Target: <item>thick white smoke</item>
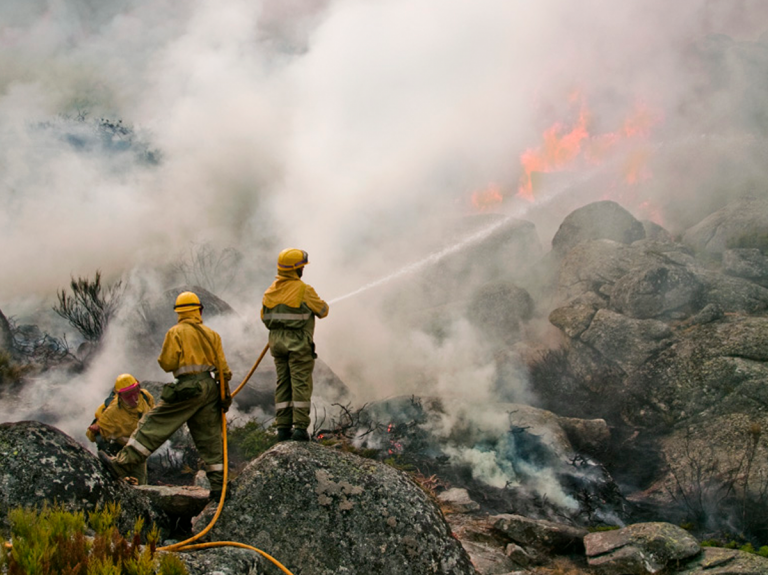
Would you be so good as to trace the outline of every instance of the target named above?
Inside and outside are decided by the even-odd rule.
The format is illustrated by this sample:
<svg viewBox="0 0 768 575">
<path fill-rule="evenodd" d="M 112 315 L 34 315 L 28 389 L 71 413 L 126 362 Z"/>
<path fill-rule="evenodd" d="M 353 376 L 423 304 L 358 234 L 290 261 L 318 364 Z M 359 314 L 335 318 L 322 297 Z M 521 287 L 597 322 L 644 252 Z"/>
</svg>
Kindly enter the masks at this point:
<svg viewBox="0 0 768 575">
<path fill-rule="evenodd" d="M 35 2 L 9 0 L 0 6 L 0 270 L 0 309 L 21 321 L 35 321 L 28 302 L 42 300 L 48 307 L 70 278 L 102 269 L 105 279 L 165 289 L 164 276 L 194 241 L 235 248 L 243 254 L 237 279 L 224 286 L 222 294 L 256 332 L 230 325 L 220 326 L 226 344 L 237 350 L 259 349 L 241 339 L 258 332 L 257 310 L 278 250 L 292 245 L 308 250 L 312 261 L 304 278 L 327 300 L 338 298 L 444 247 L 451 223 L 467 213 L 471 194 L 495 181 L 506 192 L 502 210 L 536 222 L 544 248 L 562 218 L 586 198 L 569 199 L 566 185 L 557 201 L 540 208 L 513 198 L 522 170 L 518 159 L 524 150 L 540 145 L 542 132 L 570 114 L 569 95 L 578 90 L 589 102 L 596 131 L 615 131 L 638 100 L 663 112 L 666 137 L 720 129 L 732 105 L 726 93 L 713 109 L 695 107 L 703 72 L 690 66 L 690 45 L 711 33 L 726 33 L 739 40 L 756 41 L 768 10 L 761 0 L 701 0 L 622 2 L 550 0 L 536 2 L 429 0 L 362 1 L 198 0 L 182 3 L 159 0 Z M 317 327 L 318 351 L 354 392 L 365 398 L 420 391 L 459 395 L 491 393 L 496 376 L 492 354 L 466 322 L 450 316 L 439 341 L 426 336 L 402 315 L 397 304 L 410 304 L 411 285 L 430 281 L 428 267 L 339 303 Z M 118 330 L 81 382 L 95 405 L 115 375 L 128 369 L 158 379 L 157 366 L 131 366 Z M 679 188 L 681 175 L 668 169 L 631 200 L 630 210 Z M 525 381 L 507 382 L 520 401 L 526 397 Z M 600 200 L 608 191 L 596 186 L 586 196 Z M 127 136 L 115 128 L 118 119 L 130 130 Z M 65 430 L 81 429 L 80 415 Z"/>
</svg>

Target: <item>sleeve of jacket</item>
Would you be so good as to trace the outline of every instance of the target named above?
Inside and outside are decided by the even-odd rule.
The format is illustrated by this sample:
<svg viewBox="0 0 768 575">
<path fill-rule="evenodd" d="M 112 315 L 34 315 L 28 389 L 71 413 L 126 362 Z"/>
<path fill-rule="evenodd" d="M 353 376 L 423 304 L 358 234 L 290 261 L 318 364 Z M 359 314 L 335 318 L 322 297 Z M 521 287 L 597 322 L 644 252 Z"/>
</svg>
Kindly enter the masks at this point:
<svg viewBox="0 0 768 575">
<path fill-rule="evenodd" d="M 158 361 L 161 368 L 167 372 L 172 372 L 180 367 L 179 366 L 182 351 L 180 339 L 175 329 L 171 329 L 166 334 Z"/>
<path fill-rule="evenodd" d="M 317 317 L 322 318 L 326 317 L 329 311 L 329 307 L 327 303 L 320 298 L 314 289 L 310 285 L 306 285 L 306 289 L 304 295 L 304 301 L 310 309 Z"/>
<path fill-rule="evenodd" d="M 219 334 L 215 333 L 214 341 L 217 358 L 220 362 L 223 372 L 224 380 L 228 383 L 232 377 L 232 373 L 227 363 L 226 357 L 225 357 L 222 345 L 221 338 Z"/>
<path fill-rule="evenodd" d="M 99 419 L 100 433 L 106 440 L 114 440 L 120 437 L 130 435 L 131 431 L 127 430 L 125 422 L 119 415 L 118 399 L 117 398 L 104 410 Z"/>
<path fill-rule="evenodd" d="M 147 390 L 142 388 L 142 393 L 147 404 L 150 410 L 154 409 L 155 405 L 155 401 L 153 395 Z"/>
<path fill-rule="evenodd" d="M 96 411 L 94 415 L 94 423 L 98 423 L 101 415 L 104 412 L 105 406 L 103 402 Z M 90 430 L 90 426 L 86 431 L 86 435 L 88 439 L 92 442 L 96 442 L 96 434 Z"/>
</svg>

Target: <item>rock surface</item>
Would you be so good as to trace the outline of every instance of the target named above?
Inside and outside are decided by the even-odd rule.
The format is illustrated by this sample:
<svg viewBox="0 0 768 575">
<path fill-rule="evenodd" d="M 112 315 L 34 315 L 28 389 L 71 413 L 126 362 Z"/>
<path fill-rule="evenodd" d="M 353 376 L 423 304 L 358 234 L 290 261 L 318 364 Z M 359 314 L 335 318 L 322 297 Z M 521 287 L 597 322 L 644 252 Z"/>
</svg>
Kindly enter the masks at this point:
<svg viewBox="0 0 768 575">
<path fill-rule="evenodd" d="M 701 552 L 699 542 L 686 531 L 670 523 L 657 522 L 635 524 L 613 531 L 591 533 L 583 537 L 589 564 L 607 575 L 641 575 L 661 573 L 668 569 L 672 569 Z"/>
<path fill-rule="evenodd" d="M 552 240 L 553 250 L 560 253 L 565 253 L 579 243 L 586 240 L 607 239 L 626 244 L 645 238 L 645 231 L 643 224 L 617 203 L 612 201 L 602 201 L 592 203 L 575 210 L 565 218 Z"/>
<path fill-rule="evenodd" d="M 701 554 L 683 568 L 677 571 L 677 575 L 765 575 L 768 571 L 768 559 L 754 554 L 738 550 L 710 547 L 704 547 Z"/>
<path fill-rule="evenodd" d="M 543 520 L 535 520 L 519 515 L 506 514 L 495 517 L 494 528 L 512 541 L 520 545 L 558 554 L 566 554 L 584 551 L 584 538 L 589 533 L 586 529 Z"/>
<path fill-rule="evenodd" d="M 682 239 L 683 243 L 699 251 L 717 254 L 721 254 L 727 249 L 741 246 L 753 239 L 768 234 L 768 200 L 761 198 L 743 198 L 729 204 L 706 218 L 686 231 Z"/>
<path fill-rule="evenodd" d="M 18 506 L 40 507 L 45 503 L 57 502 L 70 511 L 91 511 L 112 501 L 119 502 L 123 511 L 118 527 L 126 533 L 133 528 L 137 518 L 143 518 L 147 527 L 155 523 L 162 527 L 168 526 L 168 518 L 160 511 L 154 508 L 143 494 L 123 482 L 114 480 L 104 469 L 96 457 L 84 447 L 56 428 L 37 422 L 0 423 L 0 526 L 7 528 L 7 515 L 9 510 Z"/>
<path fill-rule="evenodd" d="M 342 573 L 471 574 L 476 573 L 467 554 L 455 538 L 436 504 L 404 474 L 388 466 L 312 443 L 286 442 L 277 445 L 247 466 L 230 485 L 231 495 L 217 523 L 209 534 L 212 539 L 239 541 L 262 549 L 286 565 L 290 570 L 318 575 Z M 202 529 L 214 511 L 209 507 L 194 524 L 195 529 Z"/>
</svg>

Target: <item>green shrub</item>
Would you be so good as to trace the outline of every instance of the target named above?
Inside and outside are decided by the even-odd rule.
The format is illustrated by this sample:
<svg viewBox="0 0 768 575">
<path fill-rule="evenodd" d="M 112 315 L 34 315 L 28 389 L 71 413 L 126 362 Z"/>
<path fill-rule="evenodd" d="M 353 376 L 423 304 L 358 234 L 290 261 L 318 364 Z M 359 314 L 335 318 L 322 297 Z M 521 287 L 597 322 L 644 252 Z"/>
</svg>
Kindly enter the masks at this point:
<svg viewBox="0 0 768 575">
<path fill-rule="evenodd" d="M 254 459 L 263 453 L 277 443 L 277 436 L 275 432 L 270 429 L 265 428 L 258 420 L 250 420 L 244 426 L 229 428 L 228 433 L 228 446 L 230 449 L 230 455 L 234 460 L 239 459 L 246 462 Z"/>
<path fill-rule="evenodd" d="M 751 543 L 747 542 L 747 543 L 739 547 L 740 550 L 746 552 L 754 554 L 756 553 L 756 551 L 754 547 Z"/>
<path fill-rule="evenodd" d="M 186 575 L 187 571 L 182 562 L 173 555 L 158 556 L 156 552 L 160 531 L 155 527 L 147 533 L 147 544 L 142 546 L 141 541 L 143 522 L 140 518 L 127 538 L 122 536 L 115 525 L 115 520 L 120 516 L 120 505 L 112 503 L 89 513 L 87 524 L 83 512 L 70 512 L 57 505 L 44 507 L 40 510 L 29 508 L 14 508 L 8 516 L 11 527 L 11 547 L 4 546 L 0 554 L 0 564 L 7 575 L 54 575 L 64 573 L 71 575 Z M 92 538 L 85 536 L 89 525 L 95 534 Z"/>
</svg>

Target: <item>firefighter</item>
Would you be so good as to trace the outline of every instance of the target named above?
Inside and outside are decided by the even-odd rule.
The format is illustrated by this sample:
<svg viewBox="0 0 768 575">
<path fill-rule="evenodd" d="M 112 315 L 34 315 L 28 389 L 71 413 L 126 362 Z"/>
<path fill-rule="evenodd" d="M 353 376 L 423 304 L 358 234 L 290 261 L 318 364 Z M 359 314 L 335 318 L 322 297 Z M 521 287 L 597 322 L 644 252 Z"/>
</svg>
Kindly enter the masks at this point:
<svg viewBox="0 0 768 575">
<path fill-rule="evenodd" d="M 302 281 L 303 269 L 309 263 L 307 252 L 290 247 L 278 255 L 276 279 L 263 295 L 261 318 L 269 330 L 269 346 L 276 367 L 277 379 L 275 396 L 276 422 L 279 442 L 287 440 L 309 441 L 308 429 L 310 422 L 310 412 L 313 383 L 312 376 L 316 356 L 313 336 L 316 317 L 323 318 L 328 315 L 329 307 L 317 294 L 313 288 Z"/>
<path fill-rule="evenodd" d="M 135 377 L 126 373 L 119 375 L 116 379 L 113 390 L 97 410 L 93 421 L 86 431 L 86 435 L 90 441 L 95 442 L 99 450 L 103 450 L 110 454 L 116 454 L 128 441 L 130 436 L 136 428 L 141 418 L 155 406 L 154 398 L 147 390 L 143 389 Z M 133 466 L 129 471 L 129 475 L 135 477 L 138 483 L 143 485 L 147 483 L 147 475 L 146 462 Z"/>
<path fill-rule="evenodd" d="M 225 358 L 219 334 L 203 324 L 201 314 L 203 307 L 197 295 L 191 292 L 183 292 L 177 297 L 174 308 L 179 320 L 166 334 L 158 362 L 162 369 L 175 375 L 174 382 L 164 385 L 160 402 L 141 422 L 123 449 L 113 458 L 100 451 L 99 456 L 112 473 L 125 478 L 129 467 L 144 461 L 170 437 L 182 424 L 186 423 L 199 454 L 206 465 L 206 472 L 210 485 L 210 499 L 219 499 L 223 485 L 223 464 L 222 411 L 227 412 L 232 400 L 228 385 L 232 375 Z M 219 384 L 212 374 L 214 371 L 225 388 L 225 400 L 221 400 Z"/>
</svg>

